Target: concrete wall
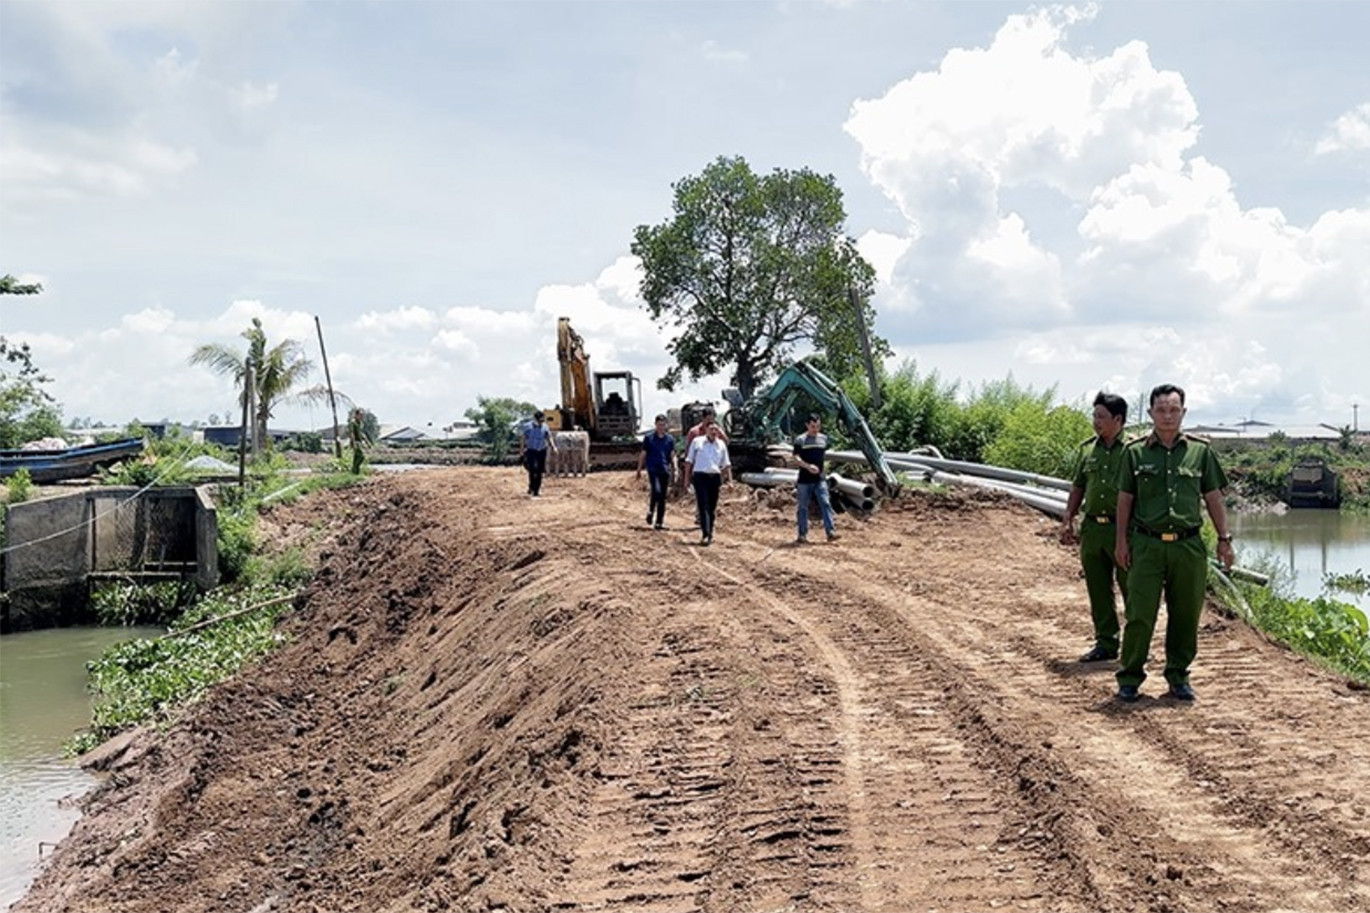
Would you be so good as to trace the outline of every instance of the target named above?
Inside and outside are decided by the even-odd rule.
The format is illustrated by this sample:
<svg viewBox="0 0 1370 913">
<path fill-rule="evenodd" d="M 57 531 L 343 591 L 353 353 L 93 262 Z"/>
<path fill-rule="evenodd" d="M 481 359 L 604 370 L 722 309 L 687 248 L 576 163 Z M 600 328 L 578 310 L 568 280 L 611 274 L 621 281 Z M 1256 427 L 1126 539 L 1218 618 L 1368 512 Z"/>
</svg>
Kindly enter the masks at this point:
<svg viewBox="0 0 1370 913">
<path fill-rule="evenodd" d="M 91 502 L 82 495 L 23 502 L 6 507 L 6 550 L 0 562 L 0 632 L 78 623 L 86 610 L 85 574 L 89 564 L 90 544 L 88 533 Z"/>
<path fill-rule="evenodd" d="M 186 486 L 142 490 L 124 487 L 101 487 L 66 496 L 9 505 L 6 516 L 7 551 L 0 560 L 0 633 L 92 621 L 88 606 L 88 575 L 95 571 L 184 576 L 206 590 L 218 582 L 216 509 L 206 490 Z"/>
</svg>

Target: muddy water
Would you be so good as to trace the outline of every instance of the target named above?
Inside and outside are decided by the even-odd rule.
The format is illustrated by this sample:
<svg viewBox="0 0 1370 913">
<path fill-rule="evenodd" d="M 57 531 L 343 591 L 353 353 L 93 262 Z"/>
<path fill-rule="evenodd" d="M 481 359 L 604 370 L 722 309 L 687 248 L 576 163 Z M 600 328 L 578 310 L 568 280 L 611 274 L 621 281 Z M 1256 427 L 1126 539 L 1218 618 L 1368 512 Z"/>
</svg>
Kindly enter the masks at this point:
<svg viewBox="0 0 1370 913">
<path fill-rule="evenodd" d="M 60 804 L 65 797 L 79 795 L 94 781 L 61 754 L 63 743 L 90 722 L 91 700 L 86 691 L 85 664 L 114 642 L 161 633 L 161 629 L 67 628 L 0 636 L 0 910 L 21 896 L 36 872 L 40 842 L 52 843 L 60 840 L 78 816 L 77 812 Z"/>
<path fill-rule="evenodd" d="M 1293 574 L 1295 595 L 1311 598 L 1323 595 L 1323 578 L 1328 574 L 1370 573 L 1370 516 L 1356 515 L 1336 511 L 1306 509 L 1290 511 L 1284 514 L 1236 514 L 1232 516 L 1232 531 L 1236 540 L 1238 563 L 1254 565 L 1255 556 L 1265 555 Z M 1370 594 L 1355 594 L 1338 591 L 1327 595 L 1370 611 Z"/>
</svg>

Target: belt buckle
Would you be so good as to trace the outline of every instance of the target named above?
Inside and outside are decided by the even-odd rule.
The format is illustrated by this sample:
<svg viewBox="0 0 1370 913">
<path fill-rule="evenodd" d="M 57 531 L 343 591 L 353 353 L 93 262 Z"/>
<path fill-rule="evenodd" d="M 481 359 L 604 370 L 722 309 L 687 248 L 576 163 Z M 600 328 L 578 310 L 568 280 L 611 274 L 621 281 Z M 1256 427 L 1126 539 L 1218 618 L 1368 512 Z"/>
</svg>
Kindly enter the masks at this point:
<svg viewBox="0 0 1370 913">
<path fill-rule="evenodd" d="M 1160 540 L 1164 542 L 1174 542 L 1179 540 L 1179 533 L 1167 532 L 1160 535 Z"/>
<path fill-rule="evenodd" d="M 1107 525 L 1111 522 L 1111 518 L 1106 516 L 1098 515 L 1093 518 L 1096 523 L 1102 525 Z"/>
</svg>

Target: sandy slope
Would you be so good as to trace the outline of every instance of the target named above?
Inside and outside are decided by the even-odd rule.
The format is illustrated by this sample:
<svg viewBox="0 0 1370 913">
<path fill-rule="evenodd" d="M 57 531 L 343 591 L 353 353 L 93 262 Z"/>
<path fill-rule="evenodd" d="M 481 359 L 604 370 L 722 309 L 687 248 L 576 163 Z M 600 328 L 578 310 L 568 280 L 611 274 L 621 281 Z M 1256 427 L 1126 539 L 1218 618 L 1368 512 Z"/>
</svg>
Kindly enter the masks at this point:
<svg viewBox="0 0 1370 913">
<path fill-rule="evenodd" d="M 544 498 L 525 500 L 517 470 L 468 468 L 404 474 L 274 511 L 273 536 L 323 548 L 321 573 L 289 624 L 294 643 L 206 700 L 165 736 L 141 735 L 104 754 L 110 780 L 19 911 L 407 911 L 411 910 L 820 911 L 1370 911 L 1370 736 L 1370 698 L 1213 612 L 1205 618 L 1192 707 L 1161 699 L 1158 674 L 1135 707 L 1113 703 L 1111 670 L 1072 662 L 1089 644 L 1088 612 L 1073 557 L 1039 515 L 990 497 L 913 494 L 864 523 L 844 517 L 838 544 L 794 547 L 790 504 L 736 486 L 726 489 L 715 545 L 700 549 L 695 530 L 644 528 L 645 496 L 624 473 L 548 482 Z"/>
</svg>

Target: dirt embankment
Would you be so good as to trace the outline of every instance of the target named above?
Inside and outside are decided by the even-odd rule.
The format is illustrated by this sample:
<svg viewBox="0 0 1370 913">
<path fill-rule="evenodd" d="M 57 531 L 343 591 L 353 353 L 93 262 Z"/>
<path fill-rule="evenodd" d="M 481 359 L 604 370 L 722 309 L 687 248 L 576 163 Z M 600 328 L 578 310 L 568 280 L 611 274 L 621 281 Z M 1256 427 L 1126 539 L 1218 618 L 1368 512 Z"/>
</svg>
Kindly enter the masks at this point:
<svg viewBox="0 0 1370 913">
<path fill-rule="evenodd" d="M 18 911 L 591 911 L 1301 911 L 1370 911 L 1370 699 L 1216 613 L 1204 619 L 1192 707 L 1161 699 L 1157 675 L 1134 706 L 1113 703 L 1111 670 L 1072 661 L 1089 643 L 1088 612 L 1073 556 L 1051 538 L 1052 522 L 989 496 L 913 494 L 864 523 L 843 517 L 837 544 L 794 547 L 790 504 L 727 488 L 714 546 L 701 549 L 677 504 L 663 533 L 644 527 L 645 497 L 626 474 L 548 481 L 543 499 L 524 499 L 518 470 L 473 468 L 406 473 L 274 512 L 274 536 L 312 540 L 323 549 L 319 576 L 288 623 L 294 642 L 239 679 L 218 688 L 166 735 L 142 734 L 103 756 L 109 780 Z"/>
</svg>

